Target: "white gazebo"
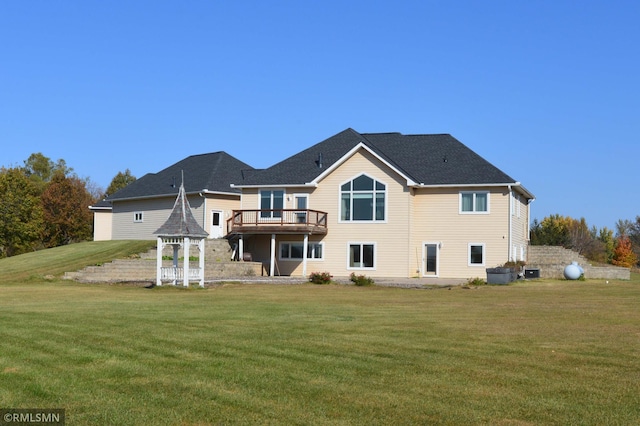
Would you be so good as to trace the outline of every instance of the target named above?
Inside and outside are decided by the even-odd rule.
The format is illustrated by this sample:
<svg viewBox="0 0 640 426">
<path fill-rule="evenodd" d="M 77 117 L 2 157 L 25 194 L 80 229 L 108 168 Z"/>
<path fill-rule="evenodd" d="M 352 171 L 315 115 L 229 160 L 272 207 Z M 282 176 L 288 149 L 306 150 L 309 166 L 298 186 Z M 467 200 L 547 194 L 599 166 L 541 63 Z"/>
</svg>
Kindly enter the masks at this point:
<svg viewBox="0 0 640 426">
<path fill-rule="evenodd" d="M 156 285 L 161 286 L 163 281 L 167 281 L 174 285 L 181 280 L 184 287 L 188 287 L 190 281 L 198 281 L 200 287 L 204 287 L 204 276 L 205 240 L 209 235 L 197 222 L 186 197 L 183 183 L 182 183 L 172 211 L 168 219 L 154 234 L 158 235 L 157 242 L 157 270 Z M 173 261 L 171 267 L 163 267 L 162 255 L 164 248 L 169 246 L 173 247 Z M 189 264 L 190 250 L 192 246 L 199 250 L 199 268 L 190 268 Z M 184 260 L 183 267 L 179 267 L 179 251 L 182 247 Z"/>
</svg>

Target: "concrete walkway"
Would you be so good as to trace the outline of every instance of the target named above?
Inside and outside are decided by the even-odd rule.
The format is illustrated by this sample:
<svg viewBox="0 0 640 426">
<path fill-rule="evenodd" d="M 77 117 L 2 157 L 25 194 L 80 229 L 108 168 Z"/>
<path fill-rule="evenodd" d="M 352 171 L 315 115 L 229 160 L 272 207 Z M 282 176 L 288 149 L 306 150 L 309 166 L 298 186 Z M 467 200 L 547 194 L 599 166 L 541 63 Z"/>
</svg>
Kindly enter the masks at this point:
<svg viewBox="0 0 640 426">
<path fill-rule="evenodd" d="M 455 279 L 451 278 L 395 278 L 373 277 L 374 285 L 388 287 L 411 288 L 424 288 L 462 286 L 466 283 L 468 279 L 462 278 Z M 249 277 L 248 276 L 233 278 L 223 278 L 215 280 L 206 280 L 205 284 L 215 284 L 227 282 L 237 282 L 247 284 L 272 284 L 287 285 L 303 284 L 308 282 L 305 278 L 301 277 L 277 276 L 274 277 L 262 276 Z M 333 282 L 341 284 L 352 284 L 349 277 L 334 277 Z"/>
</svg>

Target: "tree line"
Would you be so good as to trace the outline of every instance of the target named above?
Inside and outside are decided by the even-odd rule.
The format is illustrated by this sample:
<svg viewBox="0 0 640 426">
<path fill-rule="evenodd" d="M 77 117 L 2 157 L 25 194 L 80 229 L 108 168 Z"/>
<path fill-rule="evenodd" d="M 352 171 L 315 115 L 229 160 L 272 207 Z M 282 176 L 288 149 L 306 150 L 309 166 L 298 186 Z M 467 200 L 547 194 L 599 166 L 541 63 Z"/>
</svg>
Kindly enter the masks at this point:
<svg viewBox="0 0 640 426">
<path fill-rule="evenodd" d="M 545 217 L 542 221 L 534 220 L 531 229 L 531 245 L 542 245 L 561 246 L 575 251 L 594 262 L 626 267 L 638 267 L 640 256 L 640 216 L 636 217 L 635 221 L 625 220 L 617 220 L 614 231 L 605 227 L 598 229 L 594 226 L 590 228 L 584 218 L 578 220 L 573 218 L 556 214 Z"/>
<path fill-rule="evenodd" d="M 23 166 L 0 168 L 0 258 L 16 255 L 40 249 L 49 248 L 92 239 L 93 233 L 93 215 L 89 207 L 109 193 L 113 193 L 135 180 L 129 170 L 116 174 L 106 192 L 87 178 L 79 178 L 61 158 L 55 162 L 41 153 L 34 153 L 25 161 Z"/>
</svg>

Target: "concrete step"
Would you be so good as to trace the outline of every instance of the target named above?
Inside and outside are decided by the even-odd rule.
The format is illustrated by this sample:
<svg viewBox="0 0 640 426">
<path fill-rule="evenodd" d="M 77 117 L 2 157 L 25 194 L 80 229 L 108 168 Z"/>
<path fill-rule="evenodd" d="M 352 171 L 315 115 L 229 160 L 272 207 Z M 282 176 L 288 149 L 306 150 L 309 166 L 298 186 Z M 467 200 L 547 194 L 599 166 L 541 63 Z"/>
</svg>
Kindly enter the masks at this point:
<svg viewBox="0 0 640 426">
<path fill-rule="evenodd" d="M 84 282 L 116 282 L 139 281 L 156 281 L 156 266 L 157 252 L 155 248 L 131 258 L 121 259 L 116 259 L 111 262 L 100 265 L 89 266 L 79 271 L 65 273 L 64 278 Z M 264 275 L 263 265 L 258 262 L 241 262 L 231 261 L 232 249 L 227 239 L 212 239 L 205 241 L 205 280 L 212 280 L 224 278 L 234 278 Z M 164 249 L 163 256 L 172 257 L 173 253 L 171 249 Z M 191 268 L 199 268 L 199 262 L 192 260 L 189 264 Z M 173 260 L 163 260 L 163 266 L 169 267 L 173 264 Z M 199 257 L 198 250 L 190 251 L 190 256 Z M 183 258 L 183 252 L 179 249 L 178 257 Z M 184 260 L 180 259 L 178 264 L 182 266 Z"/>
</svg>

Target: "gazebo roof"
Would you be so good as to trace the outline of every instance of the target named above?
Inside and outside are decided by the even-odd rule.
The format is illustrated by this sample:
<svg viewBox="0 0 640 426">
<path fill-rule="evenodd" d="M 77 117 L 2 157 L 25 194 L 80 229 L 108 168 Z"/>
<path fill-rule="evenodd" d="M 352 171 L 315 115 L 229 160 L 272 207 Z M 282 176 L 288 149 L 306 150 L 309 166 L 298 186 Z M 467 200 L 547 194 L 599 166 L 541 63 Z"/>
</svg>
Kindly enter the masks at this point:
<svg viewBox="0 0 640 426">
<path fill-rule="evenodd" d="M 193 214 L 189 203 L 185 193 L 184 185 L 182 182 L 172 211 L 166 222 L 153 233 L 160 236 L 171 237 L 205 238 L 209 235 L 197 222 Z"/>
</svg>

